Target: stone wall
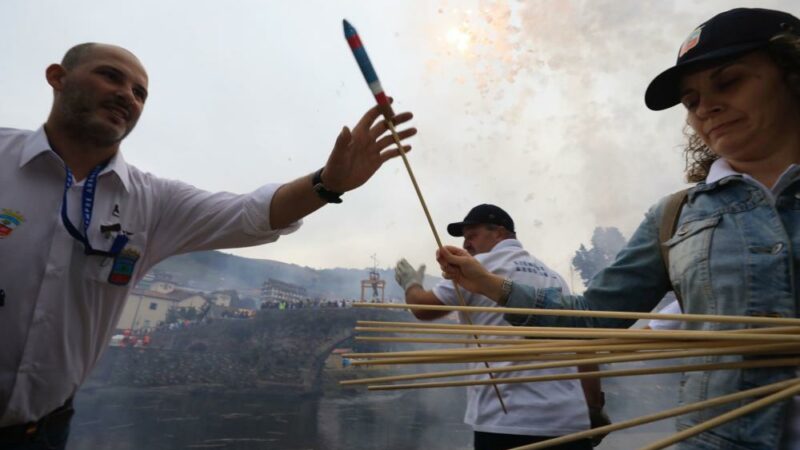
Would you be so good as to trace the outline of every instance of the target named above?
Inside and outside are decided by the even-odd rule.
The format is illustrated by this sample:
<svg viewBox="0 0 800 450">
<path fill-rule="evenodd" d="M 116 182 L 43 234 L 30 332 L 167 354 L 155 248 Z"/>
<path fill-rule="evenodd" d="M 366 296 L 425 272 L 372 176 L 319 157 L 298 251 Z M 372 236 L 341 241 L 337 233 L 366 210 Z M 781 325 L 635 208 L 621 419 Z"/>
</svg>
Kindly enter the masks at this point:
<svg viewBox="0 0 800 450">
<path fill-rule="evenodd" d="M 132 348 L 110 347 L 100 361 L 89 382 L 103 385 L 156 386 L 206 384 L 240 388 L 280 387 L 308 391 L 318 390 L 321 385 L 319 378 L 326 358 L 334 348 L 344 345 L 353 337 L 356 320 L 411 320 L 411 315 L 405 312 L 352 309 L 324 309 L 263 310 L 253 319 L 218 319 L 209 323 L 171 331 L 161 331 L 153 334 L 150 346 L 146 348 Z"/>
</svg>

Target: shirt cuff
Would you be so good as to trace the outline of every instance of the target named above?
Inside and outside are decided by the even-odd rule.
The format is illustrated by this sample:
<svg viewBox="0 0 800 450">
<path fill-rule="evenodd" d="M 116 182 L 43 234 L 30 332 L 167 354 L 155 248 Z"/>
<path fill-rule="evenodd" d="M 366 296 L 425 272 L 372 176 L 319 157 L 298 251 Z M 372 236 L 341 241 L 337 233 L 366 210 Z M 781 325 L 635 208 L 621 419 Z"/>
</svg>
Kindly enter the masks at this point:
<svg viewBox="0 0 800 450">
<path fill-rule="evenodd" d="M 537 289 L 533 287 L 516 282 L 514 282 L 511 287 L 511 291 L 504 306 L 511 308 L 535 308 L 540 309 L 545 307 L 544 289 Z M 517 314 L 508 313 L 504 315 L 506 321 L 515 326 L 535 326 L 537 318 L 535 315 Z"/>
</svg>

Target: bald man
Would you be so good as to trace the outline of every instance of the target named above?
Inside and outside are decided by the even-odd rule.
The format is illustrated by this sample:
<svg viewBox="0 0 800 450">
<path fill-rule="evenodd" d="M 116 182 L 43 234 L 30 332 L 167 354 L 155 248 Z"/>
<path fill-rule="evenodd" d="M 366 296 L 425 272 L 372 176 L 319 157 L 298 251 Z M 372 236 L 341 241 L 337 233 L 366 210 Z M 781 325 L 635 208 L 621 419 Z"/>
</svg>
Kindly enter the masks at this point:
<svg viewBox="0 0 800 450">
<path fill-rule="evenodd" d="M 178 181 L 158 178 L 124 162 L 119 145 L 135 127 L 148 98 L 148 74 L 133 53 L 113 45 L 89 43 L 70 48 L 60 64 L 51 64 L 44 73 L 55 97 L 46 124 L 34 131 L 0 128 L 0 255 L 4 259 L 0 282 L 0 449 L 65 449 L 74 395 L 105 349 L 121 313 L 129 290 L 154 264 L 170 256 L 191 251 L 250 246 L 271 242 L 299 228 L 301 219 L 328 203 L 341 203 L 341 195 L 364 184 L 384 162 L 398 155 L 376 108 L 367 111 L 352 130 L 343 127 L 323 168 L 284 184 L 268 184 L 248 194 L 210 193 Z M 404 112 L 393 119 L 397 125 L 409 121 L 413 115 Z M 401 140 L 416 134 L 415 128 L 400 131 Z"/>
</svg>

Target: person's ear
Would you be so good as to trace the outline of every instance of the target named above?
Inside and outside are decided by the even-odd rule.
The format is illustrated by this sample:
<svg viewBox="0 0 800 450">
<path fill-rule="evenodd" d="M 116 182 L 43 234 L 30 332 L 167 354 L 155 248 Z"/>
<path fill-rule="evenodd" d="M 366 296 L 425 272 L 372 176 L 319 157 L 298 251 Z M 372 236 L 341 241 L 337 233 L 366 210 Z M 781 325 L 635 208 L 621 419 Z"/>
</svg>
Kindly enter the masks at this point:
<svg viewBox="0 0 800 450">
<path fill-rule="evenodd" d="M 58 91 L 62 89 L 64 84 L 64 79 L 66 75 L 66 69 L 62 65 L 58 64 L 52 64 L 46 68 L 46 79 L 48 83 L 54 90 Z"/>
</svg>

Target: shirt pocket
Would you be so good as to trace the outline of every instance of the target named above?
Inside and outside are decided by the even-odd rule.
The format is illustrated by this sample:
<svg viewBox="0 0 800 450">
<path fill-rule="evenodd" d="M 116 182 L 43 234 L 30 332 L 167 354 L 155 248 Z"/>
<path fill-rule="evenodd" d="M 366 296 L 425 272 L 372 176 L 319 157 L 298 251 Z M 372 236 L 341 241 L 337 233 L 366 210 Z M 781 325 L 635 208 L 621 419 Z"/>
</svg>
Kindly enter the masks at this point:
<svg viewBox="0 0 800 450">
<path fill-rule="evenodd" d="M 111 286 L 128 287 L 139 278 L 138 274 L 141 273 L 144 254 L 148 240 L 146 231 L 134 232 L 125 230 L 124 232 L 128 240 L 121 252 L 115 257 L 90 256 L 88 260 L 86 275 L 88 279 Z M 110 238 L 109 242 L 114 241 Z"/>
<path fill-rule="evenodd" d="M 673 282 L 680 279 L 691 269 L 697 269 L 708 263 L 711 241 L 714 230 L 720 220 L 719 216 L 691 221 L 679 225 L 674 235 L 662 245 L 668 246 L 669 256 L 669 273 Z"/>
</svg>

